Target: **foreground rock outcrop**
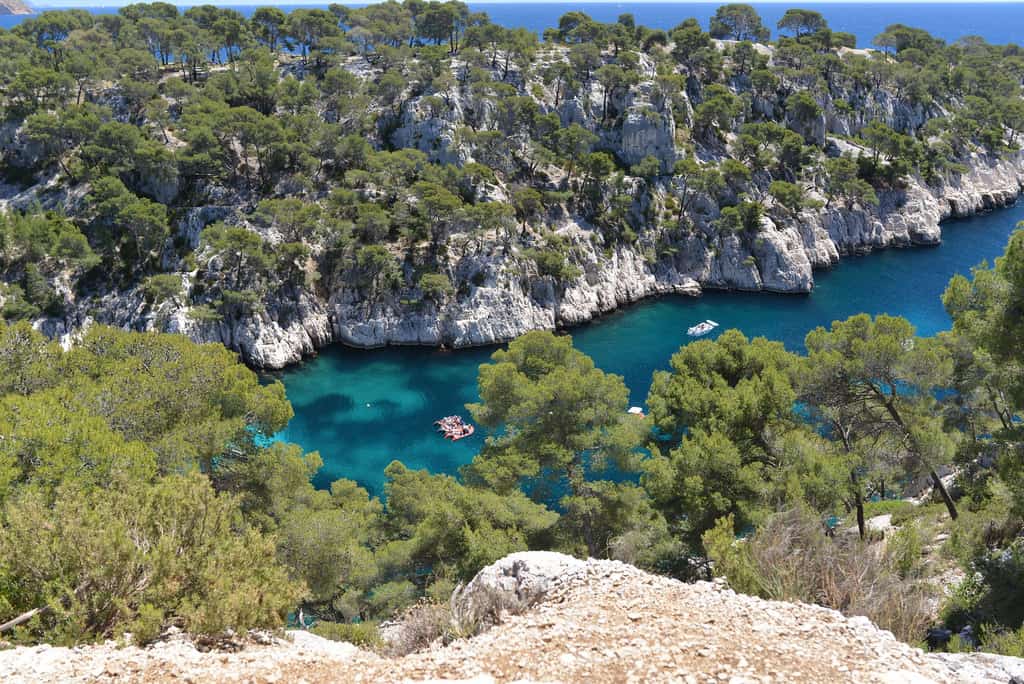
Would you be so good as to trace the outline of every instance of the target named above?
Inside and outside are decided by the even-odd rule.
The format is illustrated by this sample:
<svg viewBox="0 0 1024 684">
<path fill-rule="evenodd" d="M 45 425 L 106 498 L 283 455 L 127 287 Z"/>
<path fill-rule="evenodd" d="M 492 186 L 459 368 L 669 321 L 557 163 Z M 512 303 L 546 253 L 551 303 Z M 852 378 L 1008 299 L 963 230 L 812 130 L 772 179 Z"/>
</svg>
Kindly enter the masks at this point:
<svg viewBox="0 0 1024 684">
<path fill-rule="evenodd" d="M 955 682 L 988 684 L 1024 681 L 1024 660 L 980 654 L 928 654 L 899 642 L 864 618 L 848 618 L 825 608 L 768 601 L 737 594 L 717 583 L 684 584 L 613 561 L 581 561 L 556 554 L 528 552 L 509 556 L 484 570 L 452 600 L 457 613 L 475 604 L 517 606 L 522 614 L 501 616 L 500 624 L 477 636 L 394 660 L 301 633 L 268 645 L 252 645 L 237 653 L 202 653 L 180 639 L 145 649 L 98 646 L 75 649 L 21 648 L 0 653 L 0 680 L 7 682 L 239 681 L 372 682 L 428 681 L 659 682 Z"/>
</svg>

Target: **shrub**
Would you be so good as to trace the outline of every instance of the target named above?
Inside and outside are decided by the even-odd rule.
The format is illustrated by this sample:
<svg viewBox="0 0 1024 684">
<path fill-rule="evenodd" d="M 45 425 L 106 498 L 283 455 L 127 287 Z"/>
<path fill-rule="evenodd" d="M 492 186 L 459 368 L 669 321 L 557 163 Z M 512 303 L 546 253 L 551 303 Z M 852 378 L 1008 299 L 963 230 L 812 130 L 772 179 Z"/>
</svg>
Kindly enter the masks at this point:
<svg viewBox="0 0 1024 684">
<path fill-rule="evenodd" d="M 161 609 L 147 603 L 139 606 L 135 620 L 129 624 L 128 630 L 132 635 L 134 645 L 143 646 L 151 643 L 158 639 L 162 632 L 164 621 L 164 613 Z"/>
<path fill-rule="evenodd" d="M 448 607 L 442 604 L 423 601 L 408 608 L 387 631 L 385 638 L 387 655 L 403 656 L 423 649 L 438 641 L 449 641 L 453 636 L 451 613 Z"/>
<path fill-rule="evenodd" d="M 988 652 L 1019 658 L 1024 658 L 1024 628 L 1010 631 L 997 632 L 983 626 L 981 633 L 982 650 Z"/>
<path fill-rule="evenodd" d="M 775 199 L 779 204 L 794 212 L 798 211 L 802 208 L 804 201 L 804 194 L 802 188 L 795 184 L 780 180 L 776 180 L 771 183 L 768 191 Z"/>
<path fill-rule="evenodd" d="M 846 615 L 865 615 L 881 628 L 891 631 L 899 638 L 910 643 L 918 642 L 931 619 L 927 591 L 919 582 L 901 579 L 893 558 L 884 552 L 882 545 L 862 543 L 857 536 L 848 534 L 834 539 L 826 536 L 816 515 L 799 509 L 773 515 L 752 537 L 740 542 L 727 542 L 726 532 L 731 533 L 731 524 L 718 523 L 704 538 L 705 550 L 714 564 L 714 574 L 727 577 L 734 589 L 774 600 L 799 601 L 815 603 L 841 611 Z"/>
<path fill-rule="evenodd" d="M 977 609 L 983 621 L 993 621 L 1013 629 L 1021 627 L 1024 622 L 1024 539 L 1006 548 L 993 551 L 976 559 L 975 566 L 980 574 L 985 586 L 985 592 L 978 602 Z"/>
<path fill-rule="evenodd" d="M 704 533 L 702 540 L 707 556 L 714 562 L 714 571 L 716 575 L 726 577 L 731 587 L 739 592 L 756 595 L 762 595 L 761 575 L 755 565 L 749 547 L 744 540 L 736 540 L 734 533 L 734 516 L 731 514 L 717 520 L 713 528 Z"/>
<path fill-rule="evenodd" d="M 924 544 L 922 531 L 918 522 L 910 522 L 897 529 L 888 541 L 888 552 L 894 563 L 895 567 L 901 578 L 909 578 L 919 570 Z"/>
<path fill-rule="evenodd" d="M 915 505 L 908 501 L 893 499 L 875 501 L 868 501 L 864 503 L 864 514 L 866 519 L 882 515 L 891 514 L 895 516 L 898 512 L 901 514 L 915 509 Z"/>
<path fill-rule="evenodd" d="M 142 284 L 142 289 L 147 302 L 152 303 L 161 303 L 180 295 L 182 290 L 182 280 L 180 276 L 176 274 L 160 274 L 148 277 Z"/>
<path fill-rule="evenodd" d="M 233 496 L 217 493 L 204 476 L 192 471 L 186 475 L 167 476 L 152 484 L 121 477 L 111 490 L 92 489 L 76 482 L 61 488 L 52 507 L 39 490 L 26 492 L 5 502 L 3 513 L 7 523 L 0 538 L 0 556 L 6 560 L 0 571 L 0 586 L 17 588 L 6 595 L 13 605 L 5 612 L 16 614 L 28 607 L 46 607 L 15 636 L 18 641 L 45 640 L 55 644 L 68 644 L 133 631 L 140 643 L 156 638 L 163 623 L 173 621 L 194 635 L 216 637 L 228 629 L 275 628 L 282 625 L 284 616 L 306 590 L 287 578 L 287 571 L 277 561 L 273 541 L 253 529 L 239 530 L 239 504 Z"/>
<path fill-rule="evenodd" d="M 319 621 L 308 630 L 318 636 L 331 640 L 346 642 L 365 648 L 377 649 L 383 645 L 377 623 L 373 622 L 344 623 L 325 621 Z"/>
<path fill-rule="evenodd" d="M 532 249 L 527 251 L 527 256 L 536 262 L 539 273 L 543 276 L 549 276 L 561 281 L 572 280 L 580 276 L 579 268 L 569 263 L 566 254 L 559 250 L 548 248 Z"/>
<path fill-rule="evenodd" d="M 960 583 L 953 587 L 940 611 L 940 615 L 943 622 L 947 627 L 957 632 L 974 621 L 978 604 L 984 595 L 985 588 L 980 576 L 976 573 L 969 573 Z"/>
<path fill-rule="evenodd" d="M 3 291 L 4 301 L 2 312 L 0 312 L 4 319 L 9 321 L 36 318 L 40 313 L 40 309 L 27 300 L 24 294 L 24 290 L 19 285 L 10 285 Z"/>
<path fill-rule="evenodd" d="M 454 289 L 447 275 L 440 273 L 424 273 L 419 280 L 419 286 L 423 293 L 424 297 L 436 301 L 440 301 L 454 293 Z"/>
</svg>

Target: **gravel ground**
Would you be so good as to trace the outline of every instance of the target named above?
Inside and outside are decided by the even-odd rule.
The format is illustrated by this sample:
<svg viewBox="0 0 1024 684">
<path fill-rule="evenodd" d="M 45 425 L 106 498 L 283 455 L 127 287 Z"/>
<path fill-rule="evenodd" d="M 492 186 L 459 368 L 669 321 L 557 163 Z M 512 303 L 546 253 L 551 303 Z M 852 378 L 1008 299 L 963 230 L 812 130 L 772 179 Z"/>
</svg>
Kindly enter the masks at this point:
<svg viewBox="0 0 1024 684">
<path fill-rule="evenodd" d="M 619 562 L 589 561 L 555 579 L 541 603 L 476 637 L 393 660 L 303 633 L 268 645 L 251 644 L 239 652 L 199 652 L 180 636 L 147 649 L 119 648 L 112 644 L 71 649 L 46 647 L 20 648 L 0 652 L 0 682 L 305 682 L 508 681 L 563 682 L 697 682 L 737 684 L 759 682 L 880 682 L 895 684 L 932 682 L 1009 683 L 1014 675 L 1024 682 L 1024 660 L 974 654 L 967 656 L 927 654 L 898 641 L 863 618 L 846 618 L 834 611 L 814 606 L 773 602 L 736 594 L 714 583 L 687 584 L 651 575 Z"/>
</svg>

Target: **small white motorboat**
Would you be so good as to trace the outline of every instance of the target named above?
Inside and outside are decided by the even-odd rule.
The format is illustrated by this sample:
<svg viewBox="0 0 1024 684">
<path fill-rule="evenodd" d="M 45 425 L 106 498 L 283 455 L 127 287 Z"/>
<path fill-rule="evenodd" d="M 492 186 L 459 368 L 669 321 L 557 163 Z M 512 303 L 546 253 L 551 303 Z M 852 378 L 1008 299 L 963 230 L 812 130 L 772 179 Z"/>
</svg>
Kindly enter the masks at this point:
<svg viewBox="0 0 1024 684">
<path fill-rule="evenodd" d="M 687 333 L 690 336 L 697 337 L 705 335 L 720 325 L 716 322 L 709 319 L 688 328 Z"/>
</svg>

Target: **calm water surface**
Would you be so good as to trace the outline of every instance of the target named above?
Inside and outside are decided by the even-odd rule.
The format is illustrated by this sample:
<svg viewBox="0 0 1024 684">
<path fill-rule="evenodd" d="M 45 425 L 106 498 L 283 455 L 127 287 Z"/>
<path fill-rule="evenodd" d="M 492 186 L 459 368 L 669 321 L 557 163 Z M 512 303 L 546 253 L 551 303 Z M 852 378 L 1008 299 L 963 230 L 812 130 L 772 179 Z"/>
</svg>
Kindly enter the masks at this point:
<svg viewBox="0 0 1024 684">
<path fill-rule="evenodd" d="M 790 350 L 802 351 L 805 333 L 817 326 L 861 312 L 903 315 L 913 322 L 921 334 L 930 335 L 951 326 L 939 298 L 954 273 L 968 274 L 972 266 L 1000 255 L 1016 223 L 1024 219 L 1024 203 L 1009 209 L 967 220 L 945 223 L 942 246 L 883 251 L 863 257 L 848 258 L 832 271 L 816 273 L 816 288 L 811 295 L 710 292 L 699 298 L 673 296 L 647 301 L 615 312 L 571 331 L 576 346 L 593 357 L 600 368 L 623 376 L 635 405 L 644 402 L 653 371 L 667 368 L 670 356 L 689 340 L 684 330 L 694 323 L 709 317 L 721 324 L 719 331 L 736 327 L 749 336 L 763 336 L 783 342 Z M 384 467 L 396 458 L 411 467 L 451 473 L 471 459 L 483 442 L 482 434 L 452 444 L 433 433 L 432 422 L 442 415 L 466 412 L 463 404 L 477 400 L 476 381 L 478 365 L 487 361 L 494 348 L 445 352 L 422 348 L 395 348 L 365 351 L 333 346 L 312 361 L 280 374 L 297 416 L 277 437 L 320 452 L 325 463 L 316 483 L 322 486 L 339 477 L 351 478 L 380 494 Z"/>
<path fill-rule="evenodd" d="M 731 293 L 708 293 L 700 298 L 668 297 L 631 306 L 571 332 L 578 347 L 592 356 L 601 368 L 624 376 L 635 404 L 643 404 L 653 370 L 665 368 L 672 353 L 688 341 L 684 329 L 707 317 L 752 336 L 764 335 L 798 351 L 808 330 L 860 312 L 900 314 L 910 319 L 922 334 L 932 334 L 950 325 L 938 299 L 950 277 L 1000 254 L 1015 223 L 1024 218 L 1024 205 L 974 219 L 946 224 L 942 247 L 888 251 L 861 258 L 848 259 L 832 272 L 816 274 L 817 288 L 808 296 Z M 322 486 L 339 477 L 351 478 L 380 494 L 383 467 L 396 458 L 412 467 L 450 473 L 471 459 L 482 443 L 482 435 L 451 444 L 434 434 L 431 423 L 443 414 L 465 413 L 464 404 L 476 400 L 477 366 L 487 360 L 493 348 L 443 352 L 419 347 L 366 351 L 335 347 L 323 351 L 319 358 L 280 375 L 297 415 L 278 437 L 320 452 L 326 463 L 316 482 Z M 790 5 L 820 10 L 834 30 L 854 33 L 862 47 L 891 23 L 920 27 L 950 42 L 967 35 L 981 35 L 992 43 L 1022 42 L 1024 20 L 1024 3 L 759 3 L 753 3 L 770 28 Z M 583 10 L 599 21 L 614 21 L 621 12 L 633 12 L 638 23 L 667 30 L 692 15 L 705 25 L 719 3 L 470 3 L 471 9 L 488 12 L 497 23 L 543 31 L 569 10 Z M 97 13 L 116 12 L 116 8 L 53 0 L 45 6 L 78 6 Z M 14 27 L 23 17 L 0 17 L 0 27 Z M 259 5 L 234 5 L 247 16 Z M 268 3 L 289 10 L 297 5 Z"/>
</svg>

